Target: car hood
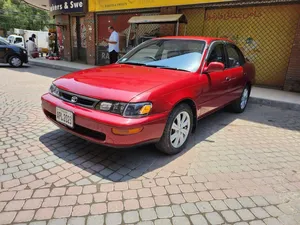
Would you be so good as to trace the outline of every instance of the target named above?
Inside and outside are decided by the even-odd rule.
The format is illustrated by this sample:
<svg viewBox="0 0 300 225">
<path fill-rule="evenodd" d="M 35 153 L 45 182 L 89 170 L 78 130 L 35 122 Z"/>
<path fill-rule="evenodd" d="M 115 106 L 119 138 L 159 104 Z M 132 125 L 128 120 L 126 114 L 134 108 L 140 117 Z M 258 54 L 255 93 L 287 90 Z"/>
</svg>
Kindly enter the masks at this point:
<svg viewBox="0 0 300 225">
<path fill-rule="evenodd" d="M 8 48 L 11 48 L 17 50 L 25 50 L 28 51 L 26 49 L 20 46 L 12 44 L 10 44 L 9 43 Z"/>
<path fill-rule="evenodd" d="M 174 82 L 184 78 L 189 75 L 189 72 L 171 70 L 138 66 L 114 64 L 115 65 L 104 66 L 76 72 L 69 74 L 55 80 L 54 84 L 59 88 L 71 92 L 90 97 L 99 99 L 121 101 L 128 102 L 139 94 L 166 83 Z"/>
</svg>

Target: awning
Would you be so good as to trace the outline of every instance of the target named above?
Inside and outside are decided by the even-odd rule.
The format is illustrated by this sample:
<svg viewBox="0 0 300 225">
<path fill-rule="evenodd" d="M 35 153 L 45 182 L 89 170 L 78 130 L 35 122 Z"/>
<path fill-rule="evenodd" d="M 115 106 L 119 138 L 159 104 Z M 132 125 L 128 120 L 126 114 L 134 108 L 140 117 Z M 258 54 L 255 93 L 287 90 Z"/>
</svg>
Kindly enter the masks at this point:
<svg viewBox="0 0 300 225">
<path fill-rule="evenodd" d="M 187 20 L 184 14 L 170 14 L 168 15 L 162 15 L 144 16 L 137 16 L 131 17 L 128 21 L 128 23 L 133 24 L 139 24 L 156 23 L 173 23 L 177 22 L 182 23 L 186 23 L 187 25 Z"/>
<path fill-rule="evenodd" d="M 23 1 L 32 6 L 45 10 L 49 11 L 49 0 L 23 0 Z"/>
</svg>

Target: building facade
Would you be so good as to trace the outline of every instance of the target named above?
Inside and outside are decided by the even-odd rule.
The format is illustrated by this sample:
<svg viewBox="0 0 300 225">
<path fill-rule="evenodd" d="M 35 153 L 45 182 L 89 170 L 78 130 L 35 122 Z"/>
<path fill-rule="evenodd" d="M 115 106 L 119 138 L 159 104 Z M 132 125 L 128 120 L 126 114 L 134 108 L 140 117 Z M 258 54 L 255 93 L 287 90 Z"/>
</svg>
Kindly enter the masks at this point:
<svg viewBox="0 0 300 225">
<path fill-rule="evenodd" d="M 258 85 L 300 92 L 300 1 L 284 0 L 247 0 L 236 1 L 220 0 L 176 0 L 172 1 L 160 0 L 91 0 L 82 2 L 82 12 L 75 11 L 54 12 L 57 23 L 64 24 L 59 33 L 60 39 L 63 46 L 63 58 L 72 61 L 78 61 L 90 64 L 103 65 L 108 63 L 107 45 L 102 41 L 103 37 L 108 38 L 107 26 L 112 25 L 119 32 L 121 54 L 126 53 L 125 44 L 126 37 L 129 27 L 128 20 L 132 17 L 138 15 L 152 15 L 181 13 L 185 15 L 188 21 L 187 30 L 187 35 L 226 37 L 234 41 L 242 50 L 248 59 L 254 62 L 256 67 L 256 84 Z M 147 24 L 141 26 L 137 35 L 141 38 L 145 36 L 157 36 L 174 35 L 175 25 L 168 25 Z M 183 35 L 184 28 L 180 26 L 180 34 Z M 69 2 L 61 0 L 52 0 L 58 2 Z"/>
</svg>

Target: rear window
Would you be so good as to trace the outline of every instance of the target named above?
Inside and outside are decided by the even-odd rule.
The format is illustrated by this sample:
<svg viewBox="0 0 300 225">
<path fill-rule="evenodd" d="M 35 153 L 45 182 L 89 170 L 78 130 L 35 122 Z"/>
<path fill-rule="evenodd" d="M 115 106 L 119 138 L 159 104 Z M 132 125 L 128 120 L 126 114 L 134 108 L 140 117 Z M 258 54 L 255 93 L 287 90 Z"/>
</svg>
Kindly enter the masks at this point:
<svg viewBox="0 0 300 225">
<path fill-rule="evenodd" d="M 22 38 L 17 37 L 15 41 L 15 43 L 21 43 L 22 42 Z"/>
</svg>

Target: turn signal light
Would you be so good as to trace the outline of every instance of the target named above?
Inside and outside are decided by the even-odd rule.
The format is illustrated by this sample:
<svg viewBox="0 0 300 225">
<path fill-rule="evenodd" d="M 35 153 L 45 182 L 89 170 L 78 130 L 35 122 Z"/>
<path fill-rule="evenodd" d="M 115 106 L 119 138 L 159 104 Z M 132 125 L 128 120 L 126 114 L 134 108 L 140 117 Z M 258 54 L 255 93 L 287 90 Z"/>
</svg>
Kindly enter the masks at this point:
<svg viewBox="0 0 300 225">
<path fill-rule="evenodd" d="M 140 114 L 142 115 L 149 114 L 151 110 L 152 106 L 151 108 L 151 105 L 144 105 L 140 110 Z"/>
<path fill-rule="evenodd" d="M 125 129 L 121 129 L 113 128 L 112 131 L 114 134 L 119 135 L 129 135 L 136 134 L 142 131 L 143 130 L 142 126 L 141 128 Z"/>
</svg>

